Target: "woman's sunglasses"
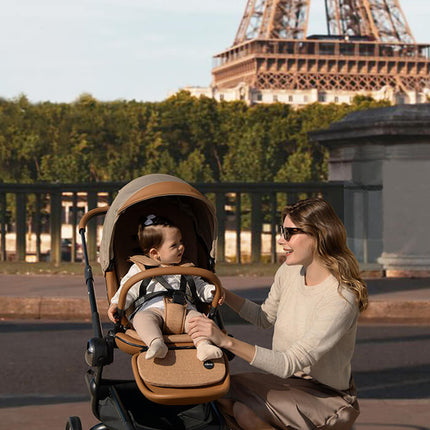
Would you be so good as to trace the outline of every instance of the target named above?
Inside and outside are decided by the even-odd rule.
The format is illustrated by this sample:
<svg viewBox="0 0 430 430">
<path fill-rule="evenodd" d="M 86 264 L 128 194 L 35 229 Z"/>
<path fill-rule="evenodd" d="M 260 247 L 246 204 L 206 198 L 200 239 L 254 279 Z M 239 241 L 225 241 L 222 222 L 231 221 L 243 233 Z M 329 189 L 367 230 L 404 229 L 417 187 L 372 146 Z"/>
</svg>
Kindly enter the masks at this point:
<svg viewBox="0 0 430 430">
<path fill-rule="evenodd" d="M 290 241 L 291 237 L 296 234 L 304 233 L 304 230 L 300 228 L 292 227 L 285 227 L 281 225 L 278 226 L 278 231 L 281 236 L 287 241 Z"/>
</svg>

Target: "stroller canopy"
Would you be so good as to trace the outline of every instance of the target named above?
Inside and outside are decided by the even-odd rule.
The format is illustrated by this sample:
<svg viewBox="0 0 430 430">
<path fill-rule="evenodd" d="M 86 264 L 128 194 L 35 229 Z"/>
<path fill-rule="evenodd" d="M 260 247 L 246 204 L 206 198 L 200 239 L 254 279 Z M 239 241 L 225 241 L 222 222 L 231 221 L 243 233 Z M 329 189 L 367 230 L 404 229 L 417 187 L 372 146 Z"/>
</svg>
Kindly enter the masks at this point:
<svg viewBox="0 0 430 430">
<path fill-rule="evenodd" d="M 162 174 L 151 174 L 135 179 L 121 188 L 105 216 L 102 239 L 100 249 L 100 262 L 103 273 L 109 271 L 114 263 L 119 275 L 123 276 L 128 269 L 126 262 L 129 257 L 140 252 L 137 237 L 138 222 L 141 218 L 150 214 L 155 214 L 166 218 L 181 230 L 185 246 L 184 258 L 203 268 L 209 268 L 209 259 L 215 260 L 217 227 L 215 209 L 212 203 L 201 193 L 184 181 L 174 176 Z"/>
</svg>

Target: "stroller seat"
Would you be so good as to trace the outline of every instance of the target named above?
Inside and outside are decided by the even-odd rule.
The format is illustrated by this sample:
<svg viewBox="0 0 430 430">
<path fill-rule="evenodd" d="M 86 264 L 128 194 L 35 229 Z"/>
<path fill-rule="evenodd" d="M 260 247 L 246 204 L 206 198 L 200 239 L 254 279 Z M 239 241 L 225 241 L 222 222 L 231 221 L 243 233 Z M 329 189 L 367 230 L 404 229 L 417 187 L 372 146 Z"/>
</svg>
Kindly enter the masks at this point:
<svg viewBox="0 0 430 430">
<path fill-rule="evenodd" d="M 137 384 L 141 392 L 150 400 L 156 403 L 170 405 L 206 403 L 221 397 L 227 393 L 230 383 L 228 361 L 225 355 L 219 359 L 211 360 L 209 364 L 200 362 L 196 357 L 196 351 L 190 336 L 186 334 L 172 335 L 164 335 L 164 340 L 169 349 L 168 355 L 164 359 L 146 360 L 142 351 L 146 346 L 134 329 L 129 329 L 124 333 L 117 333 L 115 337 L 116 343 L 120 350 L 132 356 L 132 369 Z"/>
<path fill-rule="evenodd" d="M 194 345 L 190 336 L 184 333 L 164 335 L 164 339 L 169 349 L 167 356 L 163 359 L 145 360 L 146 346 L 134 329 L 129 328 L 123 333 L 118 331 L 115 336 L 115 341 L 118 348 L 132 356 L 132 369 L 137 384 L 142 393 L 150 400 L 156 403 L 180 405 L 185 404 L 206 403 L 221 397 L 228 392 L 230 383 L 228 361 L 224 353 L 222 358 L 202 362 L 197 359 Z M 137 282 L 152 276 L 171 273 L 182 274 L 202 275 L 210 280 L 216 286 L 216 291 L 212 304 L 216 308 L 221 293 L 219 280 L 213 273 L 194 267 L 176 267 L 174 268 L 158 268 L 139 273 L 128 280 L 124 285 L 119 299 L 118 308 L 123 308 L 128 289 Z"/>
<path fill-rule="evenodd" d="M 133 328 L 129 328 L 123 333 L 120 332 L 115 334 L 115 339 L 117 347 L 122 351 L 128 354 L 133 355 L 143 350 L 147 346 L 140 338 L 137 333 Z M 176 334 L 164 335 L 163 338 L 165 343 L 170 346 L 179 346 L 179 345 L 192 347 L 193 343 L 190 336 L 184 333 L 185 334 Z"/>
<path fill-rule="evenodd" d="M 157 403 L 179 405 L 183 404 L 206 403 L 222 396 L 227 393 L 230 383 L 228 361 L 225 354 L 220 358 L 203 362 L 197 359 L 194 345 L 190 336 L 184 333 L 164 335 L 164 339 L 169 349 L 167 356 L 163 359 L 145 360 L 146 346 L 134 329 L 130 328 L 123 332 L 116 333 L 115 340 L 119 349 L 131 355 L 133 373 L 137 384 L 142 393 L 150 400 Z M 148 278 L 173 273 L 182 275 L 187 274 L 203 277 L 215 285 L 216 291 L 212 303 L 212 309 L 216 308 L 221 294 L 221 285 L 219 280 L 212 272 L 194 267 L 175 267 L 173 268 L 157 268 L 138 273 L 129 279 L 124 285 L 119 299 L 118 308 L 123 309 L 128 289 L 136 283 Z"/>
</svg>

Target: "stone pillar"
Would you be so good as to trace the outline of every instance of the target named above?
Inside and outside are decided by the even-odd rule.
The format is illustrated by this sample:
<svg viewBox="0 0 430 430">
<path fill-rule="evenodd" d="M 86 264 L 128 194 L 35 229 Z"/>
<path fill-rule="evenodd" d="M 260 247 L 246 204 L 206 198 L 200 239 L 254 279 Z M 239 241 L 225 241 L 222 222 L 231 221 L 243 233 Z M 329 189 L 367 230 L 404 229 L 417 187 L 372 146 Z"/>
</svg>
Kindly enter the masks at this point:
<svg viewBox="0 0 430 430">
<path fill-rule="evenodd" d="M 312 139 L 328 147 L 330 152 L 329 165 L 329 181 L 347 181 L 345 200 L 345 221 L 351 248 L 362 262 L 367 254 L 368 262 L 379 262 L 388 276 L 417 276 L 430 274 L 430 104 L 405 105 L 354 112 L 338 122 L 331 125 L 329 129 L 311 133 Z"/>
</svg>

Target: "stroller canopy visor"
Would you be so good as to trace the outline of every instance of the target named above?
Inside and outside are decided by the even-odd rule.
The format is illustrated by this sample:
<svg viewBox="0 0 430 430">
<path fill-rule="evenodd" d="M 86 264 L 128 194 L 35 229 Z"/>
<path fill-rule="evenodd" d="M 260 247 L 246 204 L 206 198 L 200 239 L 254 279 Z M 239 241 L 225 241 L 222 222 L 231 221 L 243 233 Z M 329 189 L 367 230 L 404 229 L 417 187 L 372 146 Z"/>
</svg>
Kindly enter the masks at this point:
<svg viewBox="0 0 430 430">
<path fill-rule="evenodd" d="M 206 197 L 186 182 L 174 176 L 162 174 L 152 174 L 137 178 L 125 185 L 117 194 L 105 217 L 102 239 L 100 249 L 100 262 L 103 273 L 109 270 L 111 263 L 117 259 L 124 261 L 134 253 L 138 253 L 136 249 L 137 244 L 136 237 L 138 222 L 142 217 L 153 213 L 166 218 L 181 229 L 186 247 L 186 255 L 188 249 L 194 263 L 199 266 L 199 249 L 204 249 L 207 256 L 215 259 L 217 224 L 214 206 Z"/>
</svg>

